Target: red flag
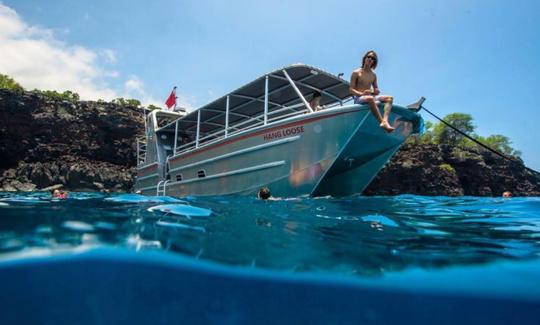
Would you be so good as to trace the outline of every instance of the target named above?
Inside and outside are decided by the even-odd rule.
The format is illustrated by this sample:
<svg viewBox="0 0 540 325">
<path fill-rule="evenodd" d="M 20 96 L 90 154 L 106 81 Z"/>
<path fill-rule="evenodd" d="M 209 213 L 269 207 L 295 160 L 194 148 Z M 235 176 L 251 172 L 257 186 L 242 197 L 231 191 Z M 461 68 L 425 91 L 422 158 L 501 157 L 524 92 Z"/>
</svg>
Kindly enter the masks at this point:
<svg viewBox="0 0 540 325">
<path fill-rule="evenodd" d="M 165 103 L 166 105 L 169 109 L 174 106 L 176 106 L 176 87 L 174 87 L 170 95 L 166 101 Z"/>
</svg>

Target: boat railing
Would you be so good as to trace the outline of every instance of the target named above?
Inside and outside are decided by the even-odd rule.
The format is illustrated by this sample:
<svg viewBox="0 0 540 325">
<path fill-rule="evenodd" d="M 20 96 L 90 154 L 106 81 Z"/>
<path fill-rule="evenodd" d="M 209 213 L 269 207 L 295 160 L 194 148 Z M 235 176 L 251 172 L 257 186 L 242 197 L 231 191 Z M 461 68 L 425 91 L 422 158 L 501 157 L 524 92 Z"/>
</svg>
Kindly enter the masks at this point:
<svg viewBox="0 0 540 325">
<path fill-rule="evenodd" d="M 172 152 L 167 158 L 185 153 L 197 148 L 206 146 L 220 141 L 223 139 L 262 125 L 264 125 L 264 112 L 250 118 L 229 126 L 228 133 L 223 129 L 200 137 L 198 141 L 194 140 L 190 142 L 179 145 L 175 145 Z M 297 104 L 280 108 L 267 113 L 267 123 L 271 123 L 299 115 L 302 115 L 308 113 L 307 109 L 296 110 L 296 109 L 305 105 L 302 103 L 297 103 Z M 146 143 L 140 139 L 137 139 L 137 160 L 139 165 L 145 163 L 146 159 Z M 342 106 L 342 104 L 351 100 L 350 98 L 342 103 L 338 103 L 325 107 L 326 109 L 338 106 Z M 275 115 L 292 109 L 291 113 L 274 116 Z M 175 121 L 163 126 L 163 128 L 174 125 L 177 122 Z M 179 132 L 175 132 L 177 137 Z"/>
<path fill-rule="evenodd" d="M 140 165 L 145 164 L 146 160 L 146 149 L 147 145 L 145 139 L 143 138 L 137 138 L 137 165 Z"/>
<path fill-rule="evenodd" d="M 225 137 L 225 130 L 221 130 L 204 136 L 199 139 L 198 145 L 196 140 L 176 147 L 171 156 L 182 154 L 196 148 L 208 145 L 219 141 L 224 138 L 232 136 L 258 126 L 264 125 L 264 121 L 260 119 L 265 115 L 262 112 L 261 114 L 233 125 L 229 125 L 229 129 L 233 129 L 235 131 L 229 132 Z M 267 113 L 268 115 L 268 123 L 274 122 L 291 117 L 308 113 L 308 109 L 304 109 L 296 111 L 296 108 L 304 106 L 303 102 L 297 104 L 281 108 Z M 340 106 L 344 103 L 351 101 L 352 97 L 340 103 L 336 103 L 325 107 L 325 109 Z M 290 113 L 274 117 L 269 117 L 271 116 L 289 110 L 294 110 Z M 251 124 L 243 128 L 238 128 L 251 122 Z M 252 123 L 258 120 L 259 122 Z"/>
<path fill-rule="evenodd" d="M 198 145 L 196 140 L 176 147 L 172 155 L 180 154 L 191 150 L 197 147 L 205 146 L 219 141 L 225 138 L 242 132 L 264 124 L 264 113 L 261 114 L 235 124 L 229 126 L 229 128 L 234 130 L 231 132 L 227 132 L 227 136 L 225 136 L 225 130 L 221 130 L 204 136 L 199 139 Z M 272 122 L 278 121 L 287 118 L 298 115 L 302 115 L 306 113 L 307 109 L 297 111 L 293 109 L 303 106 L 303 102 L 298 104 L 282 108 L 266 113 L 269 117 L 267 121 Z M 289 110 L 293 110 L 292 113 L 282 115 L 270 118 L 270 116 Z M 247 124 L 250 124 L 245 127 L 241 128 L 238 128 Z"/>
<path fill-rule="evenodd" d="M 300 103 L 290 106 L 284 107 L 280 109 L 268 112 L 268 123 L 274 122 L 298 115 L 302 115 L 308 113 L 308 109 L 304 109 L 296 111 L 295 108 L 304 106 L 304 103 Z M 237 129 L 231 132 L 228 132 L 228 137 L 247 130 L 265 124 L 260 118 L 264 117 L 264 113 L 261 114 L 249 119 L 233 125 L 229 126 L 230 129 Z M 221 130 L 205 136 L 199 139 L 199 147 L 204 144 L 205 145 L 221 140 L 224 136 L 219 136 L 220 134 L 224 134 L 226 130 Z M 293 110 L 293 112 L 288 114 L 280 115 L 272 118 L 271 116 L 289 110 Z M 246 124 L 258 120 L 260 122 L 253 123 L 244 128 L 237 128 Z M 343 105 L 336 103 L 325 108 L 329 108 Z M 195 141 L 188 144 L 195 145 Z M 210 141 L 203 141 L 212 138 L 214 138 Z M 177 150 L 176 152 L 181 152 Z"/>
</svg>

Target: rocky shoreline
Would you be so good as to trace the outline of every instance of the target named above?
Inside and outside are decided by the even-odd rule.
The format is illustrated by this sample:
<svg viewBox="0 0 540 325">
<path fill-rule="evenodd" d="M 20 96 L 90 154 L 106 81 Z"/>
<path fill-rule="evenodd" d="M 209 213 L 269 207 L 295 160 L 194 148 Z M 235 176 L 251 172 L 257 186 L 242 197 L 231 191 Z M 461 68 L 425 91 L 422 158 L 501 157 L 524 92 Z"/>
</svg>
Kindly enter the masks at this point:
<svg viewBox="0 0 540 325">
<path fill-rule="evenodd" d="M 437 196 L 501 196 L 504 191 L 509 191 L 515 196 L 540 196 L 540 175 L 527 170 L 520 159 L 508 160 L 481 148 L 459 148 L 446 145 L 422 144 L 414 144 L 408 143 L 403 145 L 393 158 L 386 165 L 364 192 L 365 195 L 387 195 L 410 194 Z"/>
<path fill-rule="evenodd" d="M 74 191 L 105 191 L 126 192 L 132 189 L 135 174 L 136 152 L 136 138 L 144 134 L 144 121 L 142 108 L 105 102 L 64 100 L 44 95 L 40 92 L 16 91 L 0 89 L 0 169 L 0 191 L 27 191 L 46 190 L 52 187 L 60 187 Z M 365 191 L 364 195 L 390 195 L 407 194 L 457 196 L 463 195 L 486 196 L 499 196 L 507 189 L 520 196 L 540 196 L 540 176 L 525 169 L 522 160 L 509 161 L 481 149 L 462 149 L 441 145 L 408 143 L 404 145 Z"/>
<path fill-rule="evenodd" d="M 136 138 L 144 133 L 144 121 L 142 109 L 132 106 L 104 102 L 64 100 L 43 95 L 39 92 L 15 91 L 0 89 L 0 185 L 0 191 L 30 191 L 44 189 L 53 186 L 61 186 L 68 190 L 85 191 L 130 191 L 135 174 L 136 150 Z"/>
</svg>

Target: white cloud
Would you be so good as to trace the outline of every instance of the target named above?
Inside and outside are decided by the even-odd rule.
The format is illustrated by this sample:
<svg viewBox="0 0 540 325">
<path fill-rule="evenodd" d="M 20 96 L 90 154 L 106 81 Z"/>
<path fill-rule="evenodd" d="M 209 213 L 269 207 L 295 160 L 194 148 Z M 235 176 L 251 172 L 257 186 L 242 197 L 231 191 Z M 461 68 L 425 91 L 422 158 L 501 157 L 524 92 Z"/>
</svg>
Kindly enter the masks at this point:
<svg viewBox="0 0 540 325">
<path fill-rule="evenodd" d="M 195 109 L 197 106 L 196 104 L 197 100 L 194 96 L 189 96 L 182 94 L 177 93 L 177 105 L 187 109 L 187 111 L 191 111 Z"/>
<path fill-rule="evenodd" d="M 69 46 L 56 39 L 51 30 L 26 24 L 17 14 L 14 10 L 0 3 L 0 73 L 8 75 L 14 79 L 27 89 L 45 89 L 61 91 L 70 90 L 77 92 L 84 99 L 102 99 L 109 100 L 118 96 L 115 91 L 106 86 L 103 76 L 110 76 L 112 72 L 106 71 L 99 67 L 97 60 L 98 57 L 95 52 L 80 46 Z"/>
<path fill-rule="evenodd" d="M 1 33 L 7 37 L 14 36 L 20 34 L 26 30 L 30 29 L 22 23 L 19 19 L 15 11 L 1 4 L 0 5 L 0 29 Z"/>
<path fill-rule="evenodd" d="M 144 106 L 148 106 L 150 104 L 163 107 L 163 105 L 160 101 L 150 95 L 146 93 L 143 82 L 136 76 L 132 75 L 124 84 L 124 89 L 125 97 L 130 98 L 134 98 L 139 99 Z"/>
<path fill-rule="evenodd" d="M 103 56 L 106 60 L 108 62 L 113 64 L 117 62 L 117 59 L 116 54 L 113 50 L 109 49 L 106 49 L 101 52 Z"/>
<path fill-rule="evenodd" d="M 140 100 L 144 104 L 155 104 L 156 100 L 154 99 L 145 92 L 143 82 L 136 76 L 132 75 L 124 84 L 124 92 L 128 98 L 136 98 Z"/>
<path fill-rule="evenodd" d="M 96 51 L 77 45 L 70 45 L 58 40 L 52 30 L 26 24 L 15 11 L 0 2 L 0 73 L 10 76 L 27 89 L 55 90 L 60 91 L 70 90 L 78 93 L 82 99 L 96 100 L 100 99 L 109 100 L 120 97 L 127 97 L 122 90 L 111 88 L 106 81 L 121 76 L 117 71 L 103 68 L 102 63 L 114 64 L 117 60 L 117 56 L 114 50 L 108 49 Z"/>
<path fill-rule="evenodd" d="M 26 24 L 14 10 L 0 3 L 0 73 L 10 76 L 25 88 L 30 90 L 34 89 L 64 91 L 69 90 L 79 93 L 81 99 L 92 100 L 103 99 L 108 101 L 118 97 L 139 99 L 143 105 L 152 104 L 163 108 L 166 97 L 158 99 L 147 93 L 143 81 L 138 77 L 132 74 L 124 83 L 123 88 L 111 88 L 107 82 L 121 77 L 120 73 L 110 68 L 117 62 L 117 53 L 112 49 L 104 49 L 96 51 L 77 45 L 70 45 L 57 39 L 53 30 Z M 195 106 L 196 98 L 178 94 L 178 104 L 191 110 Z M 85 14 L 84 19 L 90 19 L 89 15 Z"/>
<path fill-rule="evenodd" d="M 132 76 L 125 82 L 125 86 L 126 90 L 130 91 L 134 91 L 139 93 L 143 93 L 143 84 L 138 77 L 134 76 Z"/>
</svg>

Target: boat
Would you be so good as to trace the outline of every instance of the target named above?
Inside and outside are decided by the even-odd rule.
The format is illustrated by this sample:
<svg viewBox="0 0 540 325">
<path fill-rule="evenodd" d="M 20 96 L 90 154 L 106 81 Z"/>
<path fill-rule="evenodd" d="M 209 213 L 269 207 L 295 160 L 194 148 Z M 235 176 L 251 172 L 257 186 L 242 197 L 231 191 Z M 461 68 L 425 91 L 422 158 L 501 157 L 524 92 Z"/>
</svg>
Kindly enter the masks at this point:
<svg viewBox="0 0 540 325">
<path fill-rule="evenodd" d="M 315 67 L 304 64 L 293 64 L 268 73 L 241 87 L 189 113 L 160 110 L 155 110 L 146 115 L 145 138 L 137 140 L 137 174 L 134 190 L 144 195 L 163 195 L 180 197 L 214 195 L 254 195 L 263 187 L 267 187 L 274 197 L 314 196 L 344 196 L 361 193 L 411 134 L 420 132 L 423 118 L 413 109 L 393 104 L 389 121 L 397 129 L 389 134 L 381 128 L 367 105 L 354 104 L 346 80 Z M 308 101 L 317 91 L 322 95 L 319 108 L 313 109 Z"/>
</svg>

